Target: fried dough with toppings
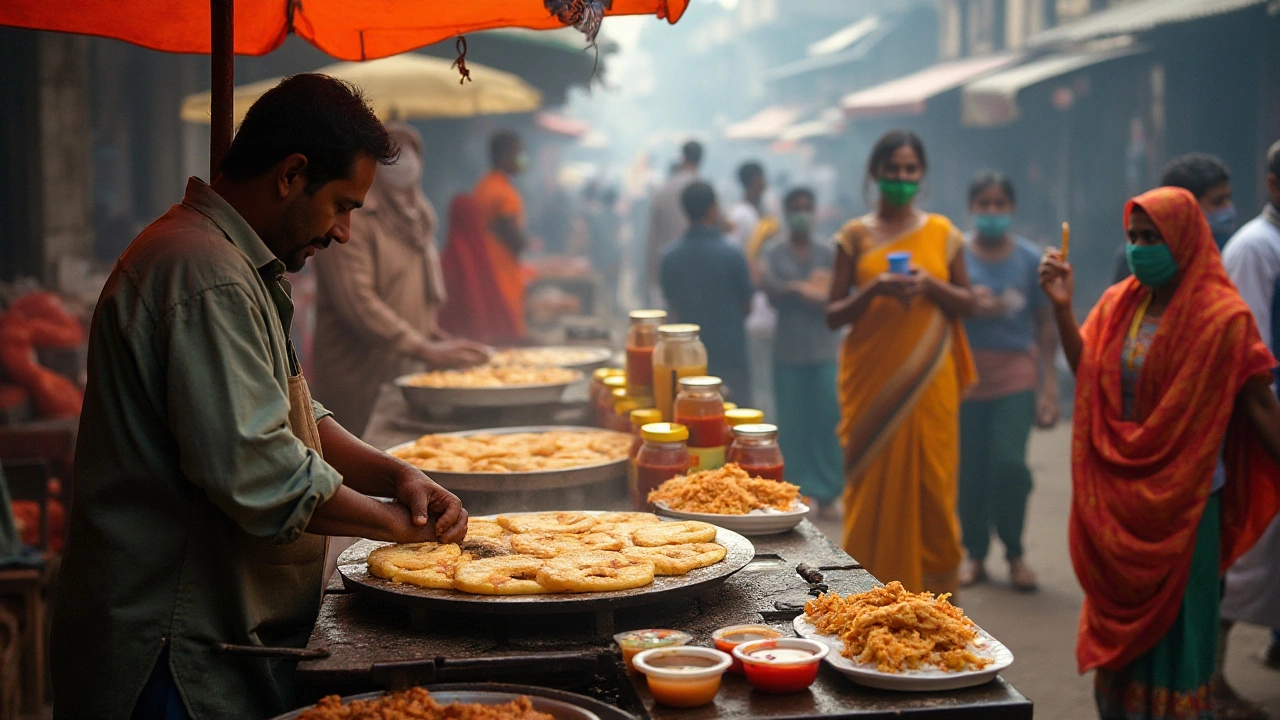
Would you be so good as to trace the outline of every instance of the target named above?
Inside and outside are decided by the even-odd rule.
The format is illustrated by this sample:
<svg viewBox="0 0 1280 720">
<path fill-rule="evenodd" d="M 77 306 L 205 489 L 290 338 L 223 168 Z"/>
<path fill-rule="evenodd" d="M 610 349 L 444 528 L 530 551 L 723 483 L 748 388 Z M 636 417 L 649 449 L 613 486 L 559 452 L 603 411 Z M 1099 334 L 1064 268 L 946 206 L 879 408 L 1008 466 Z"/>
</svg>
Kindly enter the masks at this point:
<svg viewBox="0 0 1280 720">
<path fill-rule="evenodd" d="M 645 526 L 634 531 L 632 538 L 635 545 L 647 547 L 699 543 L 708 543 L 714 541 L 717 533 L 716 527 L 708 523 L 697 521 L 679 521 L 675 522 L 666 522 Z"/>
<path fill-rule="evenodd" d="M 549 533 L 585 533 L 593 529 L 597 523 L 596 519 L 582 512 L 567 512 L 556 512 L 530 513 L 515 515 L 503 515 L 496 518 L 497 523 L 507 530 L 516 534 L 536 532 Z"/>
<path fill-rule="evenodd" d="M 654 563 L 648 559 L 629 558 L 618 552 L 598 551 L 583 551 L 564 555 L 546 561 L 537 575 L 537 581 L 544 587 L 553 592 L 613 592 L 643 587 L 652 583 L 654 579 Z"/>
<path fill-rule="evenodd" d="M 510 541 L 511 547 L 516 553 L 544 558 L 551 558 L 570 553 L 587 550 L 616 551 L 626 546 L 629 542 L 618 536 L 606 533 L 591 532 L 578 534 L 570 533 L 540 533 L 534 532 L 512 535 Z"/>
<path fill-rule="evenodd" d="M 431 542 L 383 546 L 373 550 L 368 557 L 369 571 L 378 577 L 428 588 L 444 589 L 453 588 L 454 576 L 458 566 L 470 560 L 471 556 L 462 552 L 457 544 L 443 544 Z"/>
<path fill-rule="evenodd" d="M 680 576 L 698 568 L 714 565 L 724 559 L 727 554 L 727 548 L 715 543 L 698 543 L 696 544 L 668 545 L 653 547 L 632 546 L 623 548 L 620 552 L 627 557 L 637 559 L 646 559 L 653 562 L 656 576 Z"/>
<path fill-rule="evenodd" d="M 537 579 L 545 561 L 540 558 L 522 555 L 504 556 L 475 560 L 461 564 L 455 573 L 452 586 L 458 590 L 475 594 L 490 595 L 522 595 L 539 594 L 549 592 Z"/>
</svg>

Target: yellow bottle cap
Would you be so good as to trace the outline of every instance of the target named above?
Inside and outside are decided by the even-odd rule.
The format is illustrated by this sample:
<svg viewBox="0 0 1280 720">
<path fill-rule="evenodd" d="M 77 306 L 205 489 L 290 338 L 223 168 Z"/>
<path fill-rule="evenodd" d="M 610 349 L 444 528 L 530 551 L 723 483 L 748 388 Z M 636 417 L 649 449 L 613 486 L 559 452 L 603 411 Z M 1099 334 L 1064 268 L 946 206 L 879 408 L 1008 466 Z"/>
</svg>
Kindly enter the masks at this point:
<svg viewBox="0 0 1280 720">
<path fill-rule="evenodd" d="M 641 430 L 643 439 L 650 442 L 665 443 L 683 442 L 688 440 L 689 434 L 686 426 L 674 423 L 653 423 L 642 426 Z"/>
<path fill-rule="evenodd" d="M 617 368 L 598 368 L 593 373 L 593 379 L 597 381 L 603 381 L 605 378 L 613 376 L 625 376 L 625 370 Z"/>
<path fill-rule="evenodd" d="M 615 388 L 611 389 L 611 394 L 615 401 L 628 398 L 625 387 Z"/>
<path fill-rule="evenodd" d="M 611 389 L 625 389 L 627 383 L 624 375 L 610 375 L 601 381 L 604 387 Z"/>
<path fill-rule="evenodd" d="M 629 417 L 630 413 L 638 408 L 639 404 L 634 399 L 624 397 L 620 398 L 616 398 L 613 405 L 615 414 L 620 416 Z"/>
<path fill-rule="evenodd" d="M 743 424 L 758 424 L 764 422 L 764 414 L 761 410 L 745 408 L 736 408 L 734 409 L 726 410 L 725 415 L 726 421 L 731 427 Z"/>
<path fill-rule="evenodd" d="M 727 412 L 733 410 L 738 409 L 738 404 L 731 402 L 725 402 L 723 405 L 725 411 Z"/>
<path fill-rule="evenodd" d="M 654 408 L 647 408 L 633 409 L 630 414 L 630 421 L 632 425 L 637 427 L 661 422 L 662 415 L 660 411 Z"/>
</svg>

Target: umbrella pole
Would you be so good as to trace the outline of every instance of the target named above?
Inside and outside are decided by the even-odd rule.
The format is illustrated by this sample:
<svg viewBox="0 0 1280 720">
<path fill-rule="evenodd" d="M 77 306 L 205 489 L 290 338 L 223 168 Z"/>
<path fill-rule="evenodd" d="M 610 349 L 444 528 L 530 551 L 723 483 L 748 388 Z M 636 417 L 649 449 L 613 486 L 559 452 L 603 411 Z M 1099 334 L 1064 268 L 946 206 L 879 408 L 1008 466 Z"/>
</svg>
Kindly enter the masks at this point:
<svg viewBox="0 0 1280 720">
<path fill-rule="evenodd" d="M 210 0 L 211 38 L 211 126 L 209 183 L 215 179 L 223 157 L 231 144 L 233 133 L 234 58 L 234 0 Z"/>
</svg>

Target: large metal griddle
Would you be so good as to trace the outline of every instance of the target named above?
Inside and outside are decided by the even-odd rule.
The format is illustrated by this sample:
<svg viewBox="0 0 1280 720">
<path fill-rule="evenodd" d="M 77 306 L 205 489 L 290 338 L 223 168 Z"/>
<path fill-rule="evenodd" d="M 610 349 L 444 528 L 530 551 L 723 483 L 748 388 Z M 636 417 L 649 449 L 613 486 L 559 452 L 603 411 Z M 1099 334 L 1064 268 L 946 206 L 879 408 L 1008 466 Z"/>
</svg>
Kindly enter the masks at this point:
<svg viewBox="0 0 1280 720">
<path fill-rule="evenodd" d="M 536 471 L 500 473 L 451 472 L 434 470 L 424 470 L 430 477 L 447 489 L 474 492 L 502 492 L 548 490 L 589 485 L 625 477 L 628 459 L 624 457 L 614 461 L 570 468 Z M 570 426 L 527 426 L 518 427 L 472 430 L 438 434 L 443 436 L 468 437 L 479 435 L 503 435 L 525 433 L 535 434 L 555 431 L 622 434 L 598 428 Z M 388 448 L 387 453 L 413 446 L 411 441 Z"/>
<path fill-rule="evenodd" d="M 594 615 L 597 635 L 608 635 L 613 633 L 613 612 L 618 609 L 669 602 L 699 596 L 715 589 L 753 560 L 756 551 L 750 540 L 735 532 L 719 527 L 715 541 L 727 549 L 726 557 L 715 565 L 696 569 L 682 576 L 660 576 L 649 586 L 624 591 L 593 593 L 558 593 L 538 595 L 488 596 L 443 589 L 430 589 L 377 577 L 370 573 L 366 562 L 370 551 L 387 543 L 363 540 L 350 547 L 339 558 L 337 566 L 345 587 L 356 593 L 405 607 L 409 610 L 412 627 L 426 628 L 432 613 L 446 612 L 498 616 L 586 613 Z"/>
</svg>

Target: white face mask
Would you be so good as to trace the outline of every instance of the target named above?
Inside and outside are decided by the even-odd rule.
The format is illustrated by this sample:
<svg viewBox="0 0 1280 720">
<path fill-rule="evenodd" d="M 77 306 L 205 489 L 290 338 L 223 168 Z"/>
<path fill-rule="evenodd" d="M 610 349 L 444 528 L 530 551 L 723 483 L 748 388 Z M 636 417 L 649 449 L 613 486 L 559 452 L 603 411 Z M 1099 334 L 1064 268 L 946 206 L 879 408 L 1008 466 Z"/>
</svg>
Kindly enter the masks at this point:
<svg viewBox="0 0 1280 720">
<path fill-rule="evenodd" d="M 409 189 L 419 182 L 422 170 L 421 161 L 417 154 L 406 147 L 401 153 L 399 158 L 395 164 L 379 167 L 377 171 L 381 180 L 390 187 L 399 190 Z"/>
</svg>

